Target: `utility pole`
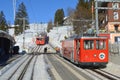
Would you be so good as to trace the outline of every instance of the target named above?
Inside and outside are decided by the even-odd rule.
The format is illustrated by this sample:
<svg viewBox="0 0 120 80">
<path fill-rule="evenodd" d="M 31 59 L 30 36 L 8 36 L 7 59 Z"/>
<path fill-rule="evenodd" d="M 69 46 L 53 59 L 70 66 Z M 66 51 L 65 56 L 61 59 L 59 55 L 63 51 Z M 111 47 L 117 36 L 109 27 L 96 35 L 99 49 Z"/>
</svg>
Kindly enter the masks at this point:
<svg viewBox="0 0 120 80">
<path fill-rule="evenodd" d="M 98 20 L 98 7 L 97 9 L 98 5 L 98 1 L 96 0 L 95 1 L 95 17 L 96 23 L 95 21 L 96 30 L 96 34 L 98 37 L 99 31 L 99 30 L 98 23 L 99 25 Z"/>
<path fill-rule="evenodd" d="M 92 24 L 94 20 L 94 9 L 93 0 L 92 2 L 92 8 L 91 6 L 92 10 L 91 9 L 92 12 Z"/>
<path fill-rule="evenodd" d="M 14 16 L 13 14 L 14 20 L 15 21 L 16 9 L 16 0 L 13 0 L 13 12 Z"/>
<path fill-rule="evenodd" d="M 23 21 L 23 49 L 25 49 L 25 22 L 26 18 L 16 18 Z"/>
<path fill-rule="evenodd" d="M 23 18 L 23 49 L 25 49 L 25 18 Z"/>
</svg>

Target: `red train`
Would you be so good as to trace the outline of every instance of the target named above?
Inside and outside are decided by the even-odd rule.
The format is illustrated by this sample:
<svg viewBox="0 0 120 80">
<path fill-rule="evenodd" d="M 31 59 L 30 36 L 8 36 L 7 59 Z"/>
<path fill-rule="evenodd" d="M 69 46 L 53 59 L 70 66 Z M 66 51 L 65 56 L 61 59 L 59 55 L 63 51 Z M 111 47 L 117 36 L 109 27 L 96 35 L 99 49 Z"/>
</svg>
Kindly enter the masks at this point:
<svg viewBox="0 0 120 80">
<path fill-rule="evenodd" d="M 90 66 L 101 67 L 101 66 L 105 67 L 108 62 L 108 56 L 109 58 L 108 49 L 108 38 L 104 37 L 80 37 L 78 38 L 72 38 L 62 41 L 62 47 L 61 52 L 60 54 L 65 58 L 66 58 L 71 61 L 79 65 L 80 66 Z"/>
<path fill-rule="evenodd" d="M 36 37 L 36 44 L 39 45 L 44 45 L 45 43 L 45 38 L 43 37 Z"/>
<path fill-rule="evenodd" d="M 42 36 L 40 37 L 36 37 L 36 45 L 43 45 L 48 44 L 49 40 L 49 36 Z"/>
</svg>

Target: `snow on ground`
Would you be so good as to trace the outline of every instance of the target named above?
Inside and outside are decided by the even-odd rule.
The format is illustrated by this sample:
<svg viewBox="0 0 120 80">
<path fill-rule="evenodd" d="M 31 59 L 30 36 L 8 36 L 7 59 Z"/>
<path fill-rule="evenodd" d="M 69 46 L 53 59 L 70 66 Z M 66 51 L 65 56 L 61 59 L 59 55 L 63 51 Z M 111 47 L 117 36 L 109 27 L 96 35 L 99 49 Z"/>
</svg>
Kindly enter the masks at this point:
<svg viewBox="0 0 120 80">
<path fill-rule="evenodd" d="M 42 55 L 38 56 L 38 58 L 35 64 L 35 66 L 34 73 L 35 71 L 33 78 L 35 80 L 50 80 L 51 79 L 50 76 L 49 77 L 47 70 L 46 72 L 47 68 L 48 67 L 44 67 L 46 66 L 46 62 L 45 64 L 43 53 Z"/>
<path fill-rule="evenodd" d="M 51 30 L 50 31 L 48 34 L 48 35 L 50 38 L 50 42 L 54 47 L 58 47 L 61 48 L 61 41 L 65 39 L 65 36 L 68 37 L 72 35 L 73 33 L 73 27 L 71 26 L 61 26 L 59 27 L 55 27 Z"/>
</svg>

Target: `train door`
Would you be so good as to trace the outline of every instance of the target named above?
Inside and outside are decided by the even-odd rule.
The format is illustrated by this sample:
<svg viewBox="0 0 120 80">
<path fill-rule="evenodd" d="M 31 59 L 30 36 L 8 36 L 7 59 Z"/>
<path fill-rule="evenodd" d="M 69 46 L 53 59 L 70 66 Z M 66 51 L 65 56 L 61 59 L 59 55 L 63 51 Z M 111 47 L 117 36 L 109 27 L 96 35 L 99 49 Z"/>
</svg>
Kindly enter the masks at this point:
<svg viewBox="0 0 120 80">
<path fill-rule="evenodd" d="M 77 40 L 76 41 L 76 50 L 75 48 L 76 52 L 75 50 L 75 57 L 74 55 L 75 59 L 74 57 L 76 63 L 78 63 L 78 62 L 80 58 L 80 39 L 79 39 Z"/>
</svg>

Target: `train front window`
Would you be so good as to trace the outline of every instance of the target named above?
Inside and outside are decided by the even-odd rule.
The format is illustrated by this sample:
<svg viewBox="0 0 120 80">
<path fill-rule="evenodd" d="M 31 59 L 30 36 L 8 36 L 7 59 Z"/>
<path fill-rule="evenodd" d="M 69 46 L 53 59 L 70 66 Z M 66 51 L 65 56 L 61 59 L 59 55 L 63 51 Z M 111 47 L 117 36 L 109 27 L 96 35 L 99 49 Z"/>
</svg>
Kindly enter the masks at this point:
<svg viewBox="0 0 120 80">
<path fill-rule="evenodd" d="M 84 49 L 94 49 L 94 41 L 92 40 L 84 40 Z"/>
<path fill-rule="evenodd" d="M 43 40 L 41 37 L 39 40 Z"/>
<path fill-rule="evenodd" d="M 39 38 L 36 39 L 39 40 Z"/>
<path fill-rule="evenodd" d="M 96 43 L 96 49 L 105 49 L 106 48 L 105 45 L 106 45 L 105 40 L 97 40 Z"/>
<path fill-rule="evenodd" d="M 37 38 L 37 40 L 43 40 L 43 38 Z"/>
</svg>

